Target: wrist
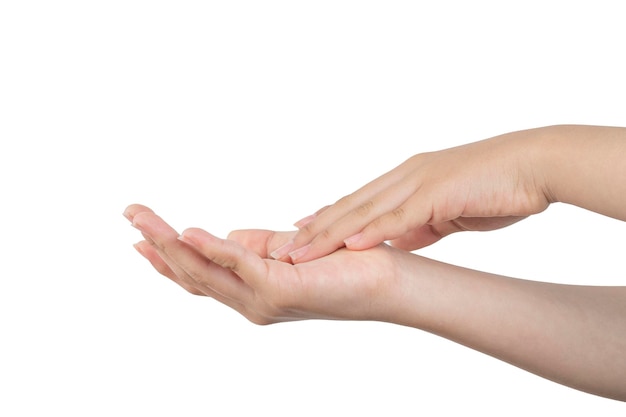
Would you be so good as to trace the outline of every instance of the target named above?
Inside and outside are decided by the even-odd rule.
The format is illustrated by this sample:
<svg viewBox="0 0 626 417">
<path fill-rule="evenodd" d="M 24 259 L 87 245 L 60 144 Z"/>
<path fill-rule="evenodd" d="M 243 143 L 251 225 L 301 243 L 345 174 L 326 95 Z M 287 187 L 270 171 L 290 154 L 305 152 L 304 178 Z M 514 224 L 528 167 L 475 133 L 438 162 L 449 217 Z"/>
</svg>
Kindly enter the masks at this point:
<svg viewBox="0 0 626 417">
<path fill-rule="evenodd" d="M 623 156 L 626 152 L 626 128 L 579 125 L 562 125 L 545 128 L 543 136 L 544 147 L 540 154 L 539 165 L 545 179 L 546 195 L 550 197 L 550 202 L 561 202 L 574 205 L 615 218 L 626 220 L 626 197 L 626 182 L 620 180 L 626 176 L 626 166 L 623 162 Z"/>
<path fill-rule="evenodd" d="M 402 250 L 390 247 L 394 258 L 393 276 L 383 292 L 384 308 L 380 317 L 375 318 L 378 320 L 438 333 L 436 322 L 441 319 L 442 290 L 444 292 L 450 270 L 441 267 L 445 264 Z"/>
<path fill-rule="evenodd" d="M 531 182 L 534 185 L 537 195 L 544 198 L 548 204 L 559 202 L 560 196 L 560 181 L 559 174 L 561 165 L 559 161 L 563 156 L 563 149 L 564 126 L 558 125 L 533 129 L 526 131 L 528 144 L 526 147 L 527 155 L 527 169 L 532 179 Z"/>
</svg>

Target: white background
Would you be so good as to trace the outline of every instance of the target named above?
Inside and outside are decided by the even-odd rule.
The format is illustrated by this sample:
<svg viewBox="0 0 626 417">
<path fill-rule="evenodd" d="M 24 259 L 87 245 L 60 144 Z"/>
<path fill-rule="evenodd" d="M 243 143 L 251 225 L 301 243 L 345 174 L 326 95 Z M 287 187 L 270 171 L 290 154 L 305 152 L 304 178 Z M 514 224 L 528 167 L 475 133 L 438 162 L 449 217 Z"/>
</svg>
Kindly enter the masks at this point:
<svg viewBox="0 0 626 417">
<path fill-rule="evenodd" d="M 298 1 L 6 1 L 0 2 L 0 232 L 0 415 L 291 415 L 450 415 L 454 413 L 489 415 L 624 415 L 624 404 L 575 391 L 419 330 L 379 323 L 314 321 L 258 327 L 211 299 L 191 296 L 152 270 L 130 245 L 141 238 L 120 214 L 129 203 L 148 204 L 178 229 L 199 225 L 222 237 L 235 228 L 292 229 L 292 223 L 392 168 L 414 153 L 470 142 L 514 130 L 560 123 L 626 125 L 625 27 L 620 2 Z M 562 204 L 503 231 L 453 236 L 419 253 L 447 262 L 511 276 L 567 283 L 624 285 L 625 224 Z"/>
</svg>

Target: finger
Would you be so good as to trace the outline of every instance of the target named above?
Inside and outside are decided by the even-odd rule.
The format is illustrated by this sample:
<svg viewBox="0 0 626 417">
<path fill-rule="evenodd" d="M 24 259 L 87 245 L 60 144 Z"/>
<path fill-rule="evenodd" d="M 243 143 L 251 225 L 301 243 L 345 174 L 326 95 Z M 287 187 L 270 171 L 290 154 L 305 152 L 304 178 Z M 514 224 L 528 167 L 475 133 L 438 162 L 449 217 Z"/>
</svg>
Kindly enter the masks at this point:
<svg viewBox="0 0 626 417">
<path fill-rule="evenodd" d="M 271 257 L 272 252 L 290 242 L 295 234 L 295 232 L 278 232 L 266 230 L 261 230 L 250 229 L 246 230 L 238 230 L 232 231 L 226 239 L 235 241 L 247 249 L 252 251 L 262 258 L 266 259 Z M 286 257 L 288 261 L 290 258 Z"/>
<path fill-rule="evenodd" d="M 146 206 L 139 204 L 131 204 L 124 210 L 123 214 L 128 220 L 132 222 L 136 214 L 143 212 L 149 212 L 154 213 L 151 209 Z"/>
<path fill-rule="evenodd" d="M 265 263 L 260 256 L 251 250 L 245 248 L 233 240 L 228 240 L 220 239 L 201 229 L 196 228 L 192 228 L 184 231 L 180 238 L 184 242 L 190 245 L 213 263 L 226 270 L 231 271 L 253 288 L 257 288 L 261 280 L 266 278 L 268 271 Z"/>
<path fill-rule="evenodd" d="M 353 193 L 343 197 L 334 204 L 321 209 L 315 214 L 299 221 L 300 229 L 294 237 L 294 250 L 309 244 L 317 236 L 322 233 L 332 224 L 336 222 L 350 212 L 363 206 L 367 206 L 369 201 L 385 189 L 401 180 L 408 173 L 410 166 L 405 163 L 381 176 L 362 187 Z"/>
<path fill-rule="evenodd" d="M 159 255 L 154 247 L 148 241 L 144 240 L 133 245 L 136 250 L 145 258 L 149 261 L 154 268 L 161 274 L 175 281 L 178 281 L 178 278 L 169 266 L 163 260 Z"/>
<path fill-rule="evenodd" d="M 169 258 L 155 247 L 153 248 L 171 269 L 180 281 L 190 284 L 192 288 L 196 288 L 203 294 L 211 297 L 238 312 L 252 322 L 258 324 L 270 324 L 279 321 L 277 318 L 263 314 L 254 308 L 254 304 L 251 299 L 246 299 L 240 300 L 227 297 L 207 286 L 197 284 L 197 279 L 193 279 L 186 275 L 186 271 L 182 270 L 177 264 L 172 262 Z M 216 272 L 231 275 L 233 271 L 219 267 L 215 264 L 212 265 L 220 270 Z M 276 233 L 277 237 L 284 233 Z"/>
<path fill-rule="evenodd" d="M 379 217 L 369 224 L 358 234 L 350 237 L 345 240 L 346 247 L 353 250 L 363 250 L 374 246 L 385 240 L 393 240 L 405 235 L 410 231 L 420 229 L 430 221 L 433 215 L 431 199 L 423 193 L 415 193 L 405 202 L 396 208 Z M 435 237 L 430 229 L 430 237 L 427 229 L 425 235 L 423 229 L 420 234 L 412 236 L 417 239 L 425 239 L 424 243 Z"/>
<path fill-rule="evenodd" d="M 397 213 L 399 207 L 419 188 L 419 185 L 405 180 L 388 186 L 372 199 L 348 212 L 345 216 L 329 226 L 326 230 L 316 236 L 311 242 L 309 246 L 300 251 L 296 249 L 290 255 L 294 263 L 304 262 L 324 256 L 345 245 L 345 240 L 350 237 L 361 237 L 359 233 L 369 224 L 387 213 Z M 360 249 L 371 248 L 381 243 L 384 239 L 376 241 L 376 236 L 372 236 Z M 401 217 L 396 216 L 398 221 L 403 221 Z"/>
<path fill-rule="evenodd" d="M 141 232 L 147 240 L 135 245 L 136 249 L 149 261 L 158 272 L 175 282 L 191 294 L 208 296 L 240 313 L 250 320 L 257 323 L 270 323 L 265 317 L 259 317 L 255 312 L 248 309 L 246 305 L 234 299 L 225 296 L 214 290 L 208 285 L 199 285 L 197 280 L 191 278 L 187 272 L 180 267 L 162 251 L 158 247 L 145 232 Z M 138 214 L 143 212 L 152 213 L 154 212 L 148 208 L 140 205 L 132 205 L 123 213 L 130 221 Z M 222 273 L 227 271 L 218 271 Z"/>
<path fill-rule="evenodd" d="M 151 259 L 160 258 L 156 260 L 158 268 L 167 273 L 167 277 L 171 279 L 190 293 L 196 295 L 208 296 L 229 307 L 252 320 L 254 319 L 244 304 L 224 296 L 214 291 L 209 286 L 200 286 L 183 270 L 174 262 L 170 259 L 164 253 L 160 252 L 154 244 L 146 242 L 142 249 L 146 248 L 147 252 L 152 251 L 155 255 L 149 255 Z"/>
<path fill-rule="evenodd" d="M 320 209 L 315 212 L 314 214 L 307 216 L 300 220 L 294 223 L 294 226 L 300 229 L 302 228 L 314 220 L 322 213 L 329 208 L 333 206 L 330 205 L 326 205 Z"/>
<path fill-rule="evenodd" d="M 424 226 L 413 229 L 402 235 L 394 239 L 389 242 L 393 247 L 407 251 L 411 251 L 428 246 L 438 241 L 444 237 L 436 228 L 430 225 L 424 225 Z"/>
<path fill-rule="evenodd" d="M 199 286 L 205 287 L 227 298 L 234 300 L 244 300 L 251 294 L 251 289 L 231 271 L 225 269 L 204 256 L 184 242 L 178 239 L 179 234 L 153 212 L 141 212 L 134 217 L 133 224 L 153 240 L 157 248 L 161 252 L 178 267 L 191 277 L 194 282 Z"/>
<path fill-rule="evenodd" d="M 190 280 L 186 279 L 179 273 L 177 274 L 168 264 L 153 246 L 147 241 L 142 241 L 134 245 L 135 249 L 145 258 L 149 261 L 152 266 L 162 275 L 168 278 L 189 292 L 195 295 L 206 295 L 195 286 Z"/>
</svg>

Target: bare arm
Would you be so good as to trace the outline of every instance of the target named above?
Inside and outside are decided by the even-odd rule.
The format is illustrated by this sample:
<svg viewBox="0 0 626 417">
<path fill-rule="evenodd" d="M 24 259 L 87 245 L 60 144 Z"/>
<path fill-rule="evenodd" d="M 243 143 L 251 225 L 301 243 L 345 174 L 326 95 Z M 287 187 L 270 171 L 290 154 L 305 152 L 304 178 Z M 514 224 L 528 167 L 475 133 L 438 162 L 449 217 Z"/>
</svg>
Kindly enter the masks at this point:
<svg viewBox="0 0 626 417">
<path fill-rule="evenodd" d="M 612 127 L 565 125 L 547 128 L 535 147 L 538 170 L 543 176 L 546 191 L 551 201 L 568 203 L 618 219 L 626 221 L 626 127 Z"/>
<path fill-rule="evenodd" d="M 295 262 L 304 262 L 325 255 L 344 245 L 351 249 L 362 250 L 390 239 L 395 247 L 411 250 L 426 246 L 451 233 L 469 230 L 491 230 L 503 227 L 546 209 L 550 203 L 561 201 L 626 221 L 626 128 L 564 125 L 513 132 L 457 147 L 413 156 L 399 166 L 331 205 L 296 223 L 300 230 L 292 241 L 273 253 L 276 258 L 283 259 L 288 255 Z"/>
<path fill-rule="evenodd" d="M 181 236 L 147 208 L 134 204 L 125 213 L 146 239 L 135 247 L 160 272 L 194 294 L 209 296 L 234 309 L 255 323 L 263 324 L 306 319 L 376 320 L 414 327 L 442 336 L 567 386 L 626 402 L 626 287 L 595 287 L 554 284 L 509 278 L 445 264 L 384 245 L 361 251 L 340 250 L 314 261 L 294 265 L 272 259 L 269 254 L 292 238 L 293 234 L 254 230 L 233 232 L 226 241 L 199 229 L 188 229 Z"/>
<path fill-rule="evenodd" d="M 626 287 L 601 287 L 565 285 L 509 278 L 449 265 L 409 255 L 404 275 L 410 278 L 400 287 L 410 295 L 396 295 L 406 303 L 399 305 L 394 322 L 426 330 L 488 354 L 556 382 L 590 393 L 626 401 Z"/>
</svg>

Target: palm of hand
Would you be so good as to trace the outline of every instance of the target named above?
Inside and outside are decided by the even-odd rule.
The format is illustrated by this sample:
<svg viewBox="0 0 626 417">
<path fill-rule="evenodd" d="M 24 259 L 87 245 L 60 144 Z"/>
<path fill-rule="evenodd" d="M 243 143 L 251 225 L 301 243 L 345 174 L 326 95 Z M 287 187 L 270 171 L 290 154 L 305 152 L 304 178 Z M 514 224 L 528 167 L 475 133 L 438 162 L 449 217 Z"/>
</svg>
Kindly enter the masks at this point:
<svg viewBox="0 0 626 417">
<path fill-rule="evenodd" d="M 269 259 L 264 260 L 269 267 L 265 285 L 260 289 L 265 298 L 273 300 L 273 306 L 279 306 L 279 311 L 285 312 L 294 317 L 336 319 L 373 319 L 379 316 L 387 291 L 394 287 L 397 276 L 394 271 L 398 267 L 394 261 L 394 249 L 384 245 L 379 246 L 363 251 L 353 251 L 341 249 L 329 255 L 310 262 L 294 265 Z"/>
<path fill-rule="evenodd" d="M 188 229 L 179 237 L 178 233 L 147 207 L 136 205 L 129 208 L 127 215 L 147 239 L 136 246 L 139 252 L 150 261 L 157 271 L 171 279 L 193 294 L 209 296 L 236 310 L 250 320 L 259 324 L 311 318 L 354 319 L 372 319 L 379 316 L 384 307 L 382 303 L 387 299 L 386 292 L 395 285 L 398 256 L 404 256 L 401 251 L 382 245 L 363 251 L 341 250 L 311 262 L 295 265 L 271 259 L 268 254 L 279 245 L 288 240 L 293 234 L 259 230 L 245 230 L 233 232 L 227 240 L 219 239 L 200 229 Z"/>
<path fill-rule="evenodd" d="M 379 309 L 385 296 L 386 290 L 394 286 L 396 262 L 394 258 L 401 253 L 385 245 L 380 245 L 365 251 L 339 250 L 325 257 L 306 263 L 294 265 L 272 259 L 269 255 L 274 249 L 288 240 L 292 233 L 279 233 L 263 230 L 241 230 L 230 234 L 229 239 L 235 241 L 261 261 L 263 266 L 256 269 L 256 278 L 248 277 L 250 287 L 254 294 L 246 305 L 250 314 L 246 315 L 249 319 L 258 323 L 270 323 L 281 321 L 316 318 L 325 319 L 369 319 L 379 315 Z"/>
</svg>

